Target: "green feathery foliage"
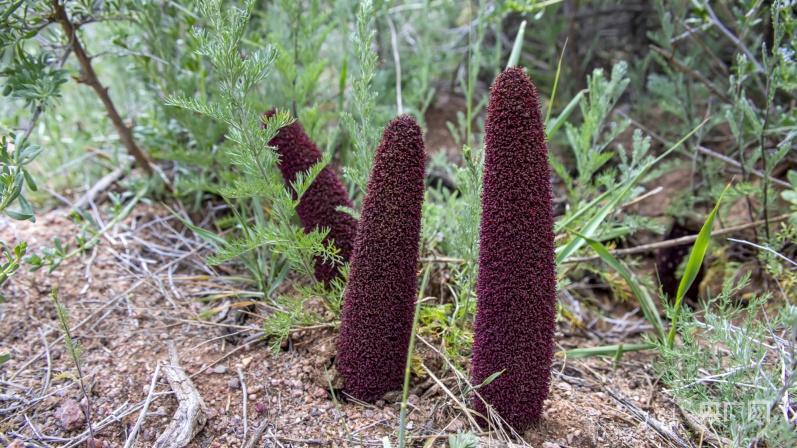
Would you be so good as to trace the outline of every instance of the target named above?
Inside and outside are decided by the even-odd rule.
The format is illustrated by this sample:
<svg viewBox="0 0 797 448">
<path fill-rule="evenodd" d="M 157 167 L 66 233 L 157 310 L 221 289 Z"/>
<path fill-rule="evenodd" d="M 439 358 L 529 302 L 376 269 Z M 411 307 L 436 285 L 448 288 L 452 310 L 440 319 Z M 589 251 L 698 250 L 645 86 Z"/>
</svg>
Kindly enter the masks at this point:
<svg viewBox="0 0 797 448">
<path fill-rule="evenodd" d="M 358 188 L 360 196 L 364 196 L 372 167 L 378 135 L 378 129 L 372 124 L 372 114 L 377 93 L 372 91 L 370 87 L 376 70 L 377 55 L 371 51 L 371 43 L 375 34 L 375 30 L 369 30 L 369 26 L 374 14 L 372 0 L 363 0 L 358 8 L 356 31 L 351 33 L 350 38 L 354 47 L 355 56 L 360 65 L 360 76 L 352 76 L 353 101 L 357 111 L 359 121 L 351 112 L 344 112 L 341 117 L 344 125 L 353 139 L 354 151 L 355 156 L 350 166 L 344 166 L 344 177 Z"/>
<path fill-rule="evenodd" d="M 208 29 L 194 28 L 192 34 L 198 43 L 198 52 L 210 60 L 217 76 L 219 97 L 216 102 L 180 95 L 169 96 L 166 103 L 211 117 L 227 126 L 226 136 L 235 146 L 227 151 L 231 162 L 239 171 L 241 177 L 218 189 L 235 214 L 240 233 L 237 237 L 218 246 L 215 254 L 208 258 L 209 264 L 217 264 L 236 259 L 249 259 L 257 267 L 257 257 L 253 252 L 265 247 L 286 257 L 292 268 L 308 278 L 313 278 L 315 256 L 330 259 L 336 257 L 335 249 L 322 243 L 326 232 L 314 231 L 307 233 L 293 223 L 299 201 L 316 176 L 329 160 L 328 156 L 298 179 L 293 185 L 298 197 L 294 199 L 286 187 L 277 167 L 278 157 L 275 148 L 268 145 L 280 129 L 293 121 L 284 110 L 266 120 L 266 126 L 263 130 L 261 113 L 253 110 L 248 96 L 257 85 L 269 77 L 273 70 L 279 52 L 271 45 L 242 56 L 240 46 L 246 27 L 255 4 L 253 0 L 246 2 L 244 9 L 233 8 L 222 13 L 220 0 L 200 1 L 200 12 L 207 22 Z M 271 214 L 262 222 L 251 225 L 245 217 L 250 213 L 261 213 L 262 204 L 268 204 Z M 262 273 L 256 270 L 254 274 L 262 281 Z"/>
</svg>

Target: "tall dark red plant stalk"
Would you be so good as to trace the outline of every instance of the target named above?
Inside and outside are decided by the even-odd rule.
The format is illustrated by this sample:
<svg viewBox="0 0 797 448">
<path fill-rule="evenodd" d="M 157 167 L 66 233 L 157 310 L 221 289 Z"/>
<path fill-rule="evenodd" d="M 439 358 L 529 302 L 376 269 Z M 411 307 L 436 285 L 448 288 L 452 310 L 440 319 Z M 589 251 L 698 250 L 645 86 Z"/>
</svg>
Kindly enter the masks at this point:
<svg viewBox="0 0 797 448">
<path fill-rule="evenodd" d="M 404 115 L 397 118 L 388 125 L 377 148 L 374 164 L 364 200 L 344 299 L 339 337 L 337 343 L 336 367 L 344 380 L 344 391 L 361 400 L 371 402 L 378 400 L 387 392 L 401 388 L 411 332 L 417 289 L 417 272 L 425 172 L 425 152 L 421 129 L 412 117 Z"/>
<path fill-rule="evenodd" d="M 476 391 L 484 399 L 475 398 L 475 410 L 487 416 L 486 403 L 517 431 L 523 431 L 539 422 L 548 393 L 554 350 L 556 287 L 551 176 L 544 130 L 537 92 L 531 80 L 519 67 L 506 69 L 496 80 L 491 91 L 485 130 L 485 149 L 479 267 L 477 290 L 478 301 L 474 332 L 473 385 L 479 385 L 494 373 L 504 371 L 495 380 Z"/>
<path fill-rule="evenodd" d="M 337 206 L 353 207 L 352 203 L 344 186 L 330 166 L 326 166 L 318 175 L 302 197 L 297 211 L 303 227 L 310 231 L 320 228 L 329 228 L 325 242 L 332 242 L 338 249 L 343 262 L 349 262 L 352 251 L 358 222 L 349 214 L 336 210 Z M 276 147 L 280 156 L 279 168 L 287 184 L 294 182 L 298 173 L 306 171 L 321 160 L 322 154 L 306 134 L 301 124 L 297 121 L 281 129 L 275 138 L 270 141 L 268 145 Z M 314 273 L 317 280 L 326 284 L 340 275 L 338 266 L 317 258 Z M 277 111 L 273 109 L 264 114 L 266 118 L 273 116 Z"/>
</svg>

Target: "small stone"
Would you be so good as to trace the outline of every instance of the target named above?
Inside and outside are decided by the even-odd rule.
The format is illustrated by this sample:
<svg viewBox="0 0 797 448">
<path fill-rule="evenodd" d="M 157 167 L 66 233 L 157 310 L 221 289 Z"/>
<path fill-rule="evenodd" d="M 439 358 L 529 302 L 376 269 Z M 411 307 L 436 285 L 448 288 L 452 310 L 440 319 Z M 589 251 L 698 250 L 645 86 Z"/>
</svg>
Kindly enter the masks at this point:
<svg viewBox="0 0 797 448">
<path fill-rule="evenodd" d="M 85 423 L 85 416 L 78 402 L 73 399 L 66 399 L 63 403 L 55 412 L 54 415 L 64 429 L 68 431 L 73 431 L 81 428 Z"/>
<path fill-rule="evenodd" d="M 227 384 L 228 388 L 233 389 L 240 389 L 241 386 L 238 378 L 234 378 L 230 380 L 229 380 Z"/>
<path fill-rule="evenodd" d="M 223 365 L 218 365 L 214 368 L 213 372 L 217 374 L 223 374 L 227 372 L 227 367 Z"/>
<path fill-rule="evenodd" d="M 257 402 L 255 406 L 255 409 L 258 414 L 263 414 L 267 412 L 269 410 L 268 409 L 267 405 L 261 402 Z"/>
<path fill-rule="evenodd" d="M 455 433 L 460 430 L 464 428 L 464 423 L 461 419 L 457 418 L 456 418 L 447 426 L 445 430 L 449 432 Z"/>
<path fill-rule="evenodd" d="M 559 444 L 550 442 L 544 442 L 541 446 L 541 448 L 561 448 Z"/>
<path fill-rule="evenodd" d="M 250 357 L 246 357 L 241 359 L 241 363 L 242 363 L 244 367 L 248 367 L 251 363 L 253 359 L 251 356 Z"/>
<path fill-rule="evenodd" d="M 374 417 L 374 413 L 373 410 L 369 409 L 367 411 L 366 409 L 365 416 L 370 419 Z"/>
<path fill-rule="evenodd" d="M 413 394 L 410 394 L 408 397 L 408 402 L 413 405 L 417 407 L 420 403 L 420 399 L 417 395 Z"/>
<path fill-rule="evenodd" d="M 258 397 L 256 394 L 249 394 L 248 397 L 249 400 L 255 401 Z"/>
</svg>

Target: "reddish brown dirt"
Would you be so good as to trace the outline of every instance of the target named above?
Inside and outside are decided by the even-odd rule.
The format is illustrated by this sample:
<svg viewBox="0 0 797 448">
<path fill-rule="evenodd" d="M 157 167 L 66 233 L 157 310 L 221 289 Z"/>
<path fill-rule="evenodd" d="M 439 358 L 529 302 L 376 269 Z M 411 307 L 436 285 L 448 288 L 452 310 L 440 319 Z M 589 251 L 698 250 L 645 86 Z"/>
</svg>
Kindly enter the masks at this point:
<svg viewBox="0 0 797 448">
<path fill-rule="evenodd" d="M 208 254 L 199 241 L 183 230 L 163 207 L 139 206 L 125 222 L 111 230 L 95 249 L 66 261 L 54 273 L 18 271 L 3 291 L 9 302 L 1 305 L 2 325 L 0 352 L 9 352 L 12 359 L 2 367 L 0 433 L 6 444 L 19 439 L 33 446 L 77 446 L 85 427 L 67 432 L 53 414 L 67 399 L 84 399 L 74 381 L 59 374 L 75 371 L 60 336 L 50 290 L 58 286 L 59 298 L 70 312 L 73 334 L 80 339 L 85 355 L 83 370 L 91 401 L 91 419 L 95 427 L 112 415 L 125 415 L 95 433 L 95 438 L 121 448 L 141 411 L 133 407 L 145 401 L 156 366 L 168 358 L 167 342 L 174 342 L 183 366 L 210 410 L 208 425 L 192 440 L 191 447 L 240 447 L 259 425 L 270 425 L 255 446 L 336 446 L 381 445 L 381 437 L 395 437 L 399 412 L 397 393 L 371 406 L 350 401 L 340 403 L 341 415 L 328 392 L 325 373 L 334 349 L 335 330 L 300 331 L 285 349 L 273 353 L 256 337 L 269 308 L 260 304 L 241 328 L 230 328 L 213 317 L 199 321 L 199 313 L 223 304 L 225 300 L 199 301 L 213 294 L 238 292 L 243 285 L 229 283 L 206 267 L 200 256 Z M 605 392 L 611 387 L 671 429 L 686 433 L 677 411 L 660 390 L 650 369 L 651 355 L 628 353 L 615 369 L 610 359 L 557 360 L 543 424 L 524 435 L 524 446 L 565 447 L 658 447 L 668 443 L 631 415 Z M 413 378 L 408 429 L 417 446 L 441 446 L 451 434 L 470 425 L 460 408 L 456 377 L 442 368 L 445 360 L 422 343 L 417 352 L 457 398 L 457 402 L 439 388 L 428 374 Z M 8 222 L 0 234 L 4 242 L 24 238 L 30 243 L 30 254 L 51 243 L 54 236 L 71 242 L 79 229 L 59 210 L 41 214 L 36 224 Z M 150 447 L 171 421 L 177 402 L 163 376 L 156 383 L 154 398 L 134 446 Z M 561 349 L 606 344 L 562 321 L 556 340 Z M 247 389 L 247 434 L 244 438 L 243 399 L 237 369 L 241 370 Z M 241 332 L 240 337 L 254 336 L 249 344 L 233 345 L 224 338 L 225 331 Z M 508 446 L 495 434 L 481 434 L 481 446 Z M 347 431 L 358 443 L 347 443 Z M 234 267 L 223 269 L 241 275 Z M 229 296 L 232 303 L 244 300 Z"/>
</svg>

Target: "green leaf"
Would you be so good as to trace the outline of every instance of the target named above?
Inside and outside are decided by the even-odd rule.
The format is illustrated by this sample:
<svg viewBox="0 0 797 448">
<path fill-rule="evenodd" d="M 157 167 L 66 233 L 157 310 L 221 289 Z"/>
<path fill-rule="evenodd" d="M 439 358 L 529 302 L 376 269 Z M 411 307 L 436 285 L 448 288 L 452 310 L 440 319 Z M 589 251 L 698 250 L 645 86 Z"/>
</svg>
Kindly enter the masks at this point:
<svg viewBox="0 0 797 448">
<path fill-rule="evenodd" d="M 697 276 L 702 265 L 703 259 L 709 243 L 714 220 L 724 196 L 731 186 L 729 183 L 723 191 L 714 208 L 708 217 L 701 230 L 695 242 L 687 263 L 685 271 L 680 283 L 676 296 L 671 326 L 667 341 L 668 346 L 672 347 L 674 340 L 677 326 L 678 314 L 683 298 Z"/>
<path fill-rule="evenodd" d="M 27 200 L 21 195 L 17 198 L 20 205 L 21 212 L 26 215 L 31 216 L 27 219 L 35 223 L 35 217 L 32 208 Z"/>
<path fill-rule="evenodd" d="M 782 198 L 787 201 L 793 204 L 797 205 L 797 191 L 791 190 L 789 191 L 783 191 L 781 194 Z"/>
<path fill-rule="evenodd" d="M 626 181 L 622 190 L 611 199 L 609 203 L 602 207 L 600 211 L 587 223 L 581 231 L 583 235 L 592 238 L 595 234 L 605 219 L 616 207 L 649 170 L 653 166 L 667 156 L 689 138 L 709 120 L 706 119 L 680 140 L 655 159 L 647 163 L 637 174 Z M 557 265 L 559 264 L 582 246 L 585 241 L 583 238 L 579 237 L 572 240 L 565 246 L 561 246 L 557 248 L 558 254 L 555 261 Z"/>
<path fill-rule="evenodd" d="M 613 345 L 597 347 L 583 348 L 573 349 L 558 353 L 558 355 L 569 359 L 591 357 L 599 356 L 600 357 L 616 357 L 622 345 L 622 352 L 628 352 L 646 350 L 657 348 L 655 344 L 621 344 L 619 345 Z"/>
<path fill-rule="evenodd" d="M 28 187 L 31 191 L 38 191 L 37 186 L 34 180 L 27 170 L 23 170 L 23 174 Z"/>
<path fill-rule="evenodd" d="M 521 22 L 521 23 L 512 49 L 510 55 L 506 69 L 507 68 L 518 66 L 519 61 L 522 50 L 523 42 L 525 32 L 526 24 L 525 20 Z"/>
<path fill-rule="evenodd" d="M 548 141 L 556 134 L 560 127 L 564 124 L 571 113 L 580 103 L 584 96 L 584 91 L 582 90 L 577 93 L 559 115 L 554 119 L 552 123 L 546 119 L 546 131 Z"/>
<path fill-rule="evenodd" d="M 10 354 L 7 353 L 5 354 L 0 355 L 0 364 L 7 362 L 9 359 L 10 361 Z"/>
<path fill-rule="evenodd" d="M 609 252 L 603 244 L 579 233 L 573 230 L 568 229 L 568 231 L 584 239 L 596 252 L 600 256 L 602 260 L 608 264 L 620 274 L 632 290 L 646 318 L 651 324 L 658 339 L 663 341 L 664 337 L 663 323 L 653 300 L 647 290 L 637 282 L 635 276 L 628 271 L 625 267 L 614 255 Z"/>
<path fill-rule="evenodd" d="M 20 221 L 28 220 L 32 218 L 33 218 L 33 214 L 26 214 L 17 212 L 10 210 L 4 210 L 3 212 L 11 218 L 15 220 Z"/>
<path fill-rule="evenodd" d="M 226 244 L 226 240 L 225 240 L 214 233 L 196 226 L 166 205 L 165 206 L 181 223 L 187 227 L 204 241 L 216 249 L 220 245 Z"/>
</svg>

